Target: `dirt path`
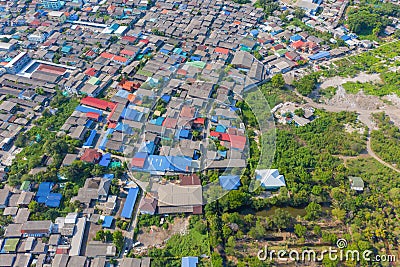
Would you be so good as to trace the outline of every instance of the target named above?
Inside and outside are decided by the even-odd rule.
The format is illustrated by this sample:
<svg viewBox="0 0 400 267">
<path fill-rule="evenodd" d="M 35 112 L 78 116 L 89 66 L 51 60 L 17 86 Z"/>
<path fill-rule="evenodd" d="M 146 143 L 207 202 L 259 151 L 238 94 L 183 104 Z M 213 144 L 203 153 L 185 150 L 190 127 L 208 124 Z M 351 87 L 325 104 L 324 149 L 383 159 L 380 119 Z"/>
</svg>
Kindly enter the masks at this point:
<svg viewBox="0 0 400 267">
<path fill-rule="evenodd" d="M 372 150 L 371 145 L 371 139 L 370 137 L 371 131 L 370 129 L 368 134 L 367 141 L 367 148 L 368 154 L 374 158 L 379 162 L 389 168 L 399 173 L 400 173 L 400 170 L 396 168 L 390 164 L 384 161 L 376 155 L 374 151 Z"/>
</svg>

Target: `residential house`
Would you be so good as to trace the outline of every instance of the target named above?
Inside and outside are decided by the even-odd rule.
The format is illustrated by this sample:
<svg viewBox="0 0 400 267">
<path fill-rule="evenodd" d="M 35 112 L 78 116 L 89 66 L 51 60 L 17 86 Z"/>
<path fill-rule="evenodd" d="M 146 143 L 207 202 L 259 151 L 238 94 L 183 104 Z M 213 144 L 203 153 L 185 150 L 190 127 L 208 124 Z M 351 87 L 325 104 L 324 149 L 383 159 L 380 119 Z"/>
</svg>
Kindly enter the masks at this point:
<svg viewBox="0 0 400 267">
<path fill-rule="evenodd" d="M 362 192 L 364 189 L 364 182 L 362 178 L 358 177 L 349 177 L 350 184 L 350 188 L 353 190 Z"/>
<path fill-rule="evenodd" d="M 276 169 L 263 169 L 259 170 L 255 170 L 256 180 L 260 181 L 261 185 L 266 189 L 271 190 L 275 190 L 280 188 L 281 187 L 286 186 L 285 180 L 283 175 L 280 175 L 278 170 Z"/>
</svg>

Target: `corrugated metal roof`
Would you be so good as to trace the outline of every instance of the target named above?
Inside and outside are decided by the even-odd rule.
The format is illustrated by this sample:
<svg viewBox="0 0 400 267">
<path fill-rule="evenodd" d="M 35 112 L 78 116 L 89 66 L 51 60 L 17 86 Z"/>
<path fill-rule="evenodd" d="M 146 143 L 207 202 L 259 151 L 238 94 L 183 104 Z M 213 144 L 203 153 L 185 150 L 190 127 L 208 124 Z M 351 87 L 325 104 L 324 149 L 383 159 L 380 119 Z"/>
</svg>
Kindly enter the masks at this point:
<svg viewBox="0 0 400 267">
<path fill-rule="evenodd" d="M 131 218 L 134 206 L 139 192 L 139 188 L 137 187 L 135 188 L 130 188 L 122 211 L 120 216 L 128 219 Z"/>
</svg>

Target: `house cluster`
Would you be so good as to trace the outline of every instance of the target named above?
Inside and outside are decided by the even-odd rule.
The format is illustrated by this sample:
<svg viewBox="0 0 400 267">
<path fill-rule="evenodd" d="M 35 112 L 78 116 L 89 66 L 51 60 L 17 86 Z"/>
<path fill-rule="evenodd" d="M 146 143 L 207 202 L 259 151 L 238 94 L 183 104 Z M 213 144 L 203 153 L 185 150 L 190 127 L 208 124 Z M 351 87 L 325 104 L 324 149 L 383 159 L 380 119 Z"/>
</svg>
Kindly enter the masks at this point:
<svg viewBox="0 0 400 267">
<path fill-rule="evenodd" d="M 60 135 L 65 134 L 85 142 L 84 148 L 98 148 L 104 151 L 113 151 L 134 156 L 137 134 L 149 120 L 149 111 L 162 95 L 154 89 L 164 85 L 166 80 L 171 81 L 174 75 L 190 78 L 207 77 L 207 81 L 212 83 L 217 77 L 216 69 L 224 69 L 229 65 L 231 76 L 237 78 L 244 74 L 255 82 L 263 81 L 275 73 L 286 72 L 301 66 L 307 62 L 314 62 L 344 55 L 360 44 L 370 47 L 371 43 L 361 42 L 343 26 L 335 23 L 341 16 L 348 1 L 298 1 L 297 5 L 307 10 L 303 23 L 318 32 L 332 34 L 331 40 L 327 41 L 307 32 L 307 28 L 291 25 L 295 6 L 282 5 L 272 16 L 265 17 L 261 8 L 216 0 L 186 2 L 182 1 L 142 1 L 138 0 L 120 1 L 76 1 L 44 0 L 31 2 L 15 1 L 0 1 L 0 32 L 3 37 L 0 44 L 0 93 L 5 101 L 0 105 L 3 124 L 0 145 L 3 150 L 11 146 L 16 137 L 34 117 L 40 115 L 40 107 L 47 105 L 58 89 L 63 90 L 64 94 L 74 94 L 86 96 L 62 128 Z M 190 130 L 174 122 L 180 114 L 177 106 L 175 114 L 150 115 L 156 119 L 149 132 L 153 133 L 160 127 L 182 131 L 181 140 L 200 124 L 196 123 Z M 189 92 L 181 97 L 165 92 L 172 104 L 177 99 L 183 99 L 182 107 L 191 104 L 187 97 L 195 99 L 196 109 L 201 107 L 201 100 L 218 90 L 198 85 L 202 89 L 176 88 Z M 225 87 L 240 96 L 242 88 L 227 81 Z M 331 49 L 331 45 L 339 38 L 346 42 L 345 46 Z M 182 140 L 181 144 L 190 150 L 199 150 L 197 145 L 189 146 Z M 175 149 L 162 155 L 177 157 Z M 226 142 L 224 133 L 213 137 Z M 217 99 L 230 95 L 217 92 Z M 281 14 L 288 14 L 288 20 L 282 21 Z M 192 168 L 187 161 L 181 166 Z M 170 104 L 165 102 L 166 109 L 171 110 Z M 102 131 L 103 125 L 107 125 L 107 131 Z M 100 96 L 106 96 L 106 100 L 99 100 Z M 321 14 L 315 15 L 318 10 L 323 10 Z M 392 28 L 398 27 L 395 20 Z M 393 32 L 389 26 L 387 33 Z M 234 159 L 242 159 L 235 154 Z M 235 161 L 240 165 L 244 161 Z M 217 165 L 223 165 L 220 160 Z"/>
<path fill-rule="evenodd" d="M 6 168 L 6 167 L 11 165 L 12 161 L 20 150 L 13 145 L 18 136 L 24 132 L 33 121 L 40 117 L 55 95 L 56 91 L 54 88 L 54 84 L 45 84 L 41 82 L 31 80 L 27 78 L 5 73 L 0 79 L 0 122 L 1 126 L 0 133 L 0 154 L 1 158 L 0 168 L 3 172 Z M 50 112 L 55 113 L 58 111 L 50 109 Z"/>
<path fill-rule="evenodd" d="M 115 215 L 128 223 L 134 215 L 136 201 L 142 214 L 202 213 L 203 194 L 200 177 L 194 173 L 203 170 L 221 171 L 246 168 L 248 155 L 246 128 L 239 115 L 242 111 L 235 106 L 251 85 L 265 80 L 277 73 L 284 73 L 307 64 L 345 55 L 360 46 L 368 48 L 373 44 L 362 40 L 338 23 L 348 1 L 297 1 L 296 5 L 307 10 L 302 22 L 307 26 L 294 26 L 291 22 L 294 18 L 295 7 L 283 5 L 273 15 L 266 18 L 262 9 L 221 0 L 189 1 L 108 0 L 74 1 L 49 0 L 33 1 L 0 1 L 0 178 L 5 179 L 6 168 L 20 151 L 14 143 L 22 132 L 30 129 L 32 121 L 42 116 L 59 112 L 49 104 L 58 95 L 79 97 L 80 102 L 56 133 L 58 137 L 67 136 L 77 142 L 76 152 L 67 154 L 62 161 L 61 167 L 69 166 L 79 161 L 98 165 L 104 169 L 119 167 L 128 159 L 127 166 L 133 173 L 138 184 L 147 191 L 139 203 L 139 188 L 131 183 L 118 185 L 125 194 L 111 194 L 113 175 L 95 176 L 87 179 L 70 202 L 79 204 L 83 212 L 67 214 L 52 221 L 31 221 L 29 205 L 33 200 L 47 209 L 58 208 L 63 200 L 60 187 L 65 186 L 65 177 L 59 174 L 59 183 L 45 182 L 36 184 L 25 181 L 19 188 L 0 188 L 0 207 L 10 222 L 0 228 L 5 232 L 0 241 L 0 266 L 106 266 L 117 251 L 113 243 L 97 241 L 87 237 L 97 227 L 114 230 L 116 222 Z M 293 122 L 301 127 L 313 119 L 313 110 L 305 107 L 300 112 L 283 103 L 274 114 L 284 123 Z M 256 179 L 265 189 L 275 190 L 285 185 L 284 177 L 274 170 L 257 170 Z M 240 175 L 219 175 L 218 183 L 222 190 L 236 190 L 241 186 Z M 43 154 L 40 166 L 30 170 L 29 175 L 40 175 L 55 160 Z M 149 259 L 133 259 L 124 258 L 119 266 L 150 266 Z M 195 266 L 198 258 L 186 257 L 182 259 L 182 266 Z M 393 20 L 394 25 L 385 29 L 388 35 L 392 34 L 400 22 Z M 319 37 L 315 32 L 331 34 L 329 41 Z M 346 45 L 332 48 L 340 38 Z M 37 134 L 36 143 L 43 138 Z M 282 14 L 286 14 L 288 19 L 282 20 Z"/>
<path fill-rule="evenodd" d="M 78 195 L 71 200 L 71 202 L 79 202 L 83 210 L 79 213 L 75 212 L 69 213 L 64 217 L 58 217 L 53 220 L 30 220 L 30 213 L 33 208 L 29 205 L 33 201 L 50 208 L 56 208 L 60 206 L 62 195 L 56 191 L 63 185 L 49 182 L 43 182 L 38 184 L 24 181 L 18 189 L 7 186 L 0 190 L 0 207 L 3 211 L 2 215 L 6 219 L 7 223 L 1 227 L 2 235 L 0 239 L 0 252 L 1 266 L 45 266 L 49 267 L 54 266 L 108 266 L 111 258 L 117 256 L 116 246 L 110 242 L 95 241 L 85 236 L 95 234 L 92 229 L 115 229 L 115 220 L 114 216 L 118 211 L 117 204 L 122 200 L 117 196 L 110 194 L 110 182 L 113 177 L 110 173 L 100 177 L 95 177 L 87 179 L 83 187 L 79 189 Z M 130 220 L 139 189 L 130 187 L 125 205 L 121 206 L 121 217 Z M 150 258 L 140 260 L 130 259 L 123 259 L 118 266 L 150 266 Z"/>
<path fill-rule="evenodd" d="M 55 184 L 47 182 L 35 184 L 28 181 L 24 181 L 19 188 L 11 188 L 7 186 L 0 190 L 0 207 L 7 219 L 6 225 L 2 225 L 2 237 L 0 240 L 0 257 L 2 266 L 31 266 L 32 263 L 36 266 L 72 266 L 69 264 L 77 264 L 77 266 L 89 266 L 89 262 L 93 262 L 91 266 L 104 266 L 105 258 L 115 256 L 116 252 L 114 245 L 110 244 L 92 244 L 90 240 L 87 245 L 86 252 L 82 253 L 83 242 L 87 223 L 90 219 L 89 217 L 82 217 L 75 213 L 71 213 L 64 217 L 57 217 L 54 222 L 47 220 L 29 220 L 32 207 L 28 206 L 33 200 L 46 206 L 54 208 L 60 206 L 61 194 L 54 192 L 58 188 Z M 103 265 L 97 265 L 95 257 L 104 257 Z"/>
</svg>

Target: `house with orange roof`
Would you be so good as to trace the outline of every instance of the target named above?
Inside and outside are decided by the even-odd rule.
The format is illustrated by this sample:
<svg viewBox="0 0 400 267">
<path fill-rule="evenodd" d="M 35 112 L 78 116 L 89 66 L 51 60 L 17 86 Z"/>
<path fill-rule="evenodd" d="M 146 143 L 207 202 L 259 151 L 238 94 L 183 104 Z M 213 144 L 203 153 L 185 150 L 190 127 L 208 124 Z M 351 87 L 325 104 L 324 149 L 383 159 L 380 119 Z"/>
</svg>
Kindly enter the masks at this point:
<svg viewBox="0 0 400 267">
<path fill-rule="evenodd" d="M 100 57 L 105 58 L 111 60 L 113 59 L 114 56 L 115 55 L 107 52 L 102 52 L 100 55 Z"/>
<path fill-rule="evenodd" d="M 122 89 L 131 92 L 135 90 L 139 89 L 141 84 L 139 82 L 129 81 L 125 79 L 124 79 L 118 84 L 117 88 L 120 89 Z"/>
<path fill-rule="evenodd" d="M 224 48 L 220 47 L 216 47 L 214 50 L 214 54 L 215 53 L 226 55 L 229 55 L 230 51 L 229 49 Z"/>
<path fill-rule="evenodd" d="M 113 62 L 118 63 L 124 65 L 130 64 L 128 63 L 131 61 L 127 58 L 120 56 L 115 55 L 112 59 Z"/>
</svg>

